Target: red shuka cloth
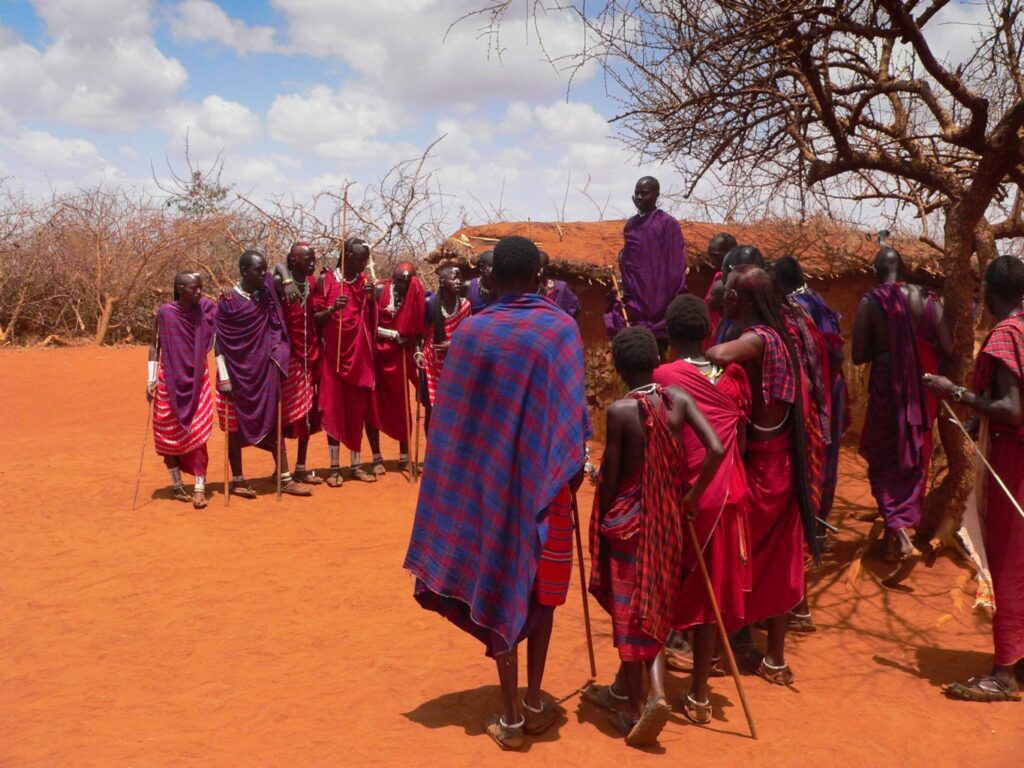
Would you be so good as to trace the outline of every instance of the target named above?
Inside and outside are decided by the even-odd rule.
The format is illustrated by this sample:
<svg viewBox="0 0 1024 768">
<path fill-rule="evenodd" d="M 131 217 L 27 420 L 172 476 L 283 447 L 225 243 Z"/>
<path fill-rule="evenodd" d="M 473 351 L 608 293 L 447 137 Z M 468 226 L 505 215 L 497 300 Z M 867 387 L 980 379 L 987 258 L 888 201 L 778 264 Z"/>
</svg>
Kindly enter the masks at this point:
<svg viewBox="0 0 1024 768">
<path fill-rule="evenodd" d="M 610 550 L 613 541 L 621 554 L 628 542 L 635 540 L 635 555 L 632 570 L 635 585 L 628 606 L 631 615 L 640 629 L 660 644 L 664 643 L 671 629 L 672 614 L 678 601 L 686 532 L 680 503 L 684 490 L 683 479 L 678 470 L 681 463 L 685 463 L 680 444 L 669 430 L 665 401 L 672 396 L 659 386 L 659 400 L 656 405 L 647 394 L 632 393 L 627 397 L 637 401 L 644 429 L 645 443 L 639 507 L 626 509 L 614 508 L 619 515 L 608 514 L 602 518 L 600 511 L 600 493 L 596 494 L 591 524 L 591 549 L 593 562 L 589 589 L 613 616 L 611 586 L 607 581 L 609 558 L 615 556 Z"/>
<path fill-rule="evenodd" d="M 748 516 L 752 563 L 752 590 L 747 594 L 745 620 L 751 622 L 780 615 L 796 606 L 804 595 L 803 530 L 794 477 L 792 427 L 784 433 L 764 441 L 748 441 L 745 459 L 750 501 Z"/>
<path fill-rule="evenodd" d="M 698 367 L 682 359 L 658 367 L 653 374 L 655 382 L 665 386 L 676 385 L 687 391 L 718 435 L 725 451 L 725 457 L 712 481 L 700 499 L 699 512 L 694 524 L 713 586 L 727 630 L 738 629 L 745 624 L 745 593 L 750 590 L 751 576 L 750 544 L 748 538 L 748 496 L 747 479 L 738 439 L 738 429 L 745 429 L 751 408 L 750 386 L 744 368 L 737 364 L 728 365 L 714 385 Z M 714 615 L 691 541 L 687 538 L 684 550 L 685 573 L 679 600 L 674 613 L 673 626 L 679 630 L 715 621 Z M 692 429 L 685 428 L 682 435 L 686 462 L 684 472 L 686 485 L 691 486 L 697 480 L 707 452 Z"/>
<path fill-rule="evenodd" d="M 396 311 L 393 305 L 393 281 L 385 281 L 378 303 L 378 328 L 397 331 L 406 343 L 400 346 L 395 340 L 376 337 L 376 372 L 369 422 L 399 443 L 408 443 L 411 415 L 406 380 L 416 386 L 418 379 L 418 369 L 414 362 L 415 340 L 424 334 L 426 307 L 423 287 L 417 277 L 413 276 L 401 305 Z"/>
<path fill-rule="evenodd" d="M 351 283 L 342 280 L 339 269 L 324 274 L 322 287 L 311 296 L 314 313 L 329 309 L 343 290 L 349 298 L 348 304 L 340 311 L 329 317 L 322 327 L 323 348 L 320 360 L 319 401 L 323 428 L 330 437 L 343 443 L 352 451 L 360 450 L 363 427 L 369 410 L 371 389 L 374 385 L 374 337 L 376 326 L 376 302 L 367 290 L 368 280 L 362 273 Z M 342 323 L 341 369 L 337 370 L 339 317 Z"/>
<path fill-rule="evenodd" d="M 444 364 L 445 355 L 435 351 L 434 346 L 432 326 L 429 326 L 425 344 L 424 357 L 425 375 L 430 404 L 435 402 L 438 385 Z M 472 314 L 472 307 L 468 300 L 459 298 L 457 308 L 452 316 L 445 319 L 444 339 L 450 341 L 456 330 L 462 322 Z M 434 301 L 441 301 L 440 294 L 435 294 Z"/>
<path fill-rule="evenodd" d="M 198 403 L 188 428 L 184 427 L 172 406 L 162 364 L 158 369 L 157 387 L 154 394 L 153 419 L 154 447 L 158 455 L 165 457 L 177 457 L 179 469 L 191 475 L 205 475 L 208 463 L 207 443 L 213 428 L 213 412 L 210 381 L 205 364 L 196 383 L 198 387 Z"/>
<path fill-rule="evenodd" d="M 321 349 L 313 315 L 312 298 L 315 282 L 313 276 L 307 276 L 306 282 L 308 293 L 305 300 L 292 303 L 281 303 L 291 344 L 291 355 L 282 394 L 284 433 L 287 438 L 307 439 L 310 435 L 319 431 L 319 415 L 315 409 L 316 390 Z"/>
<path fill-rule="evenodd" d="M 991 474 L 988 472 L 984 516 L 984 543 L 993 586 L 996 607 L 993 619 L 994 663 L 1002 665 L 1011 665 L 1024 658 L 1024 519 Z M 998 364 L 1009 370 L 1024 389 L 1024 312 L 1017 312 L 995 326 L 986 339 L 976 361 L 973 388 L 980 393 L 990 392 Z M 1019 503 L 1024 499 L 1024 425 L 1014 426 L 990 421 L 991 439 L 988 458 L 993 468 Z"/>
</svg>

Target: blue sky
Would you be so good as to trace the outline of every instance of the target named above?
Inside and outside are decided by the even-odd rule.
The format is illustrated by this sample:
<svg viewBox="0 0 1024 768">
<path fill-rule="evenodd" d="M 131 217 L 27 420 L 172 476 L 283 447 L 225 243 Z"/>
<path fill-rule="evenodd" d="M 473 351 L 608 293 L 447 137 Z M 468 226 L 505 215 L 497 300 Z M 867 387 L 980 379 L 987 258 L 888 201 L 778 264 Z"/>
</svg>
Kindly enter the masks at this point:
<svg viewBox="0 0 1024 768">
<path fill-rule="evenodd" d="M 567 99 L 565 77 L 545 62 L 533 29 L 521 18 L 510 18 L 503 29 L 503 54 L 497 57 L 479 33 L 480 20 L 462 21 L 444 37 L 449 25 L 467 10 L 484 5 L 478 0 L 259 0 L 251 2 L 200 0 L 5 0 L 0 5 L 0 173 L 8 186 L 39 193 L 107 182 L 152 188 L 150 166 L 165 174 L 165 156 L 181 169 L 182 138 L 188 130 L 193 158 L 206 163 L 223 151 L 225 180 L 261 198 L 290 194 L 302 198 L 348 179 L 369 184 L 396 161 L 416 156 L 431 140 L 444 133 L 435 164 L 443 190 L 465 208 L 470 221 L 482 221 L 501 202 L 506 218 L 554 219 L 569 181 L 566 219 L 595 219 L 607 200 L 606 218 L 629 215 L 632 184 L 641 173 L 658 172 L 667 187 L 679 180 L 670 170 L 642 165 L 614 139 L 606 121 L 614 111 L 596 71 L 582 72 Z M 553 14 L 540 20 L 546 47 L 555 54 L 576 49 L 583 32 L 569 15 Z M 589 183 L 587 190 L 598 206 L 577 190 Z"/>
</svg>

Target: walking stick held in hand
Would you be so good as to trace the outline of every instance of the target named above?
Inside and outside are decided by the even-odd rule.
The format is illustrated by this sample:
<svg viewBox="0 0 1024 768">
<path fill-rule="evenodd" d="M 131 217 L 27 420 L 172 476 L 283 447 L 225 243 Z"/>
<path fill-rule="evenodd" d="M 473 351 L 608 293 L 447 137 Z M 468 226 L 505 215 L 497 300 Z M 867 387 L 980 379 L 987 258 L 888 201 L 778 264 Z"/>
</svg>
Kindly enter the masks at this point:
<svg viewBox="0 0 1024 768">
<path fill-rule="evenodd" d="M 756 728 L 742 684 L 734 656 L 724 624 L 697 535 L 692 521 L 686 518 L 686 523 L 697 557 L 698 564 L 703 577 L 718 629 L 720 641 L 727 658 L 731 675 L 733 676 L 748 724 L 752 738 L 756 740 L 758 738 Z"/>
<path fill-rule="evenodd" d="M 277 485 L 276 489 L 277 497 L 277 501 L 281 501 L 282 495 L 282 478 L 283 436 L 282 428 L 283 410 L 283 391 L 279 391 L 277 414 L 277 448 L 276 452 L 277 466 Z"/>
<path fill-rule="evenodd" d="M 631 326 L 627 313 L 626 307 L 624 303 L 624 299 L 619 282 L 614 272 L 611 275 L 611 281 L 619 303 L 621 313 L 624 321 L 627 328 Z"/>
<path fill-rule="evenodd" d="M 409 386 L 408 388 L 407 361 L 406 350 L 403 345 L 399 345 L 402 361 L 403 402 L 403 414 L 407 429 L 407 441 L 406 446 L 408 452 L 408 441 L 411 436 L 412 428 L 412 419 L 411 410 L 408 402 Z M 414 481 L 415 470 L 413 465 L 410 469 L 408 480 L 410 483 Z"/>
<path fill-rule="evenodd" d="M 344 295 L 345 283 L 345 260 L 347 247 L 347 186 L 343 198 L 343 206 L 342 243 L 339 262 L 340 278 L 340 286 L 341 295 Z M 344 306 L 339 312 L 337 345 L 336 356 L 336 372 L 340 374 Z"/>
<path fill-rule="evenodd" d="M 148 434 L 150 429 L 150 424 L 153 412 L 155 408 L 155 397 L 147 411 L 147 415 L 141 450 L 140 451 L 140 458 L 135 487 L 131 509 L 133 511 L 136 509 L 137 499 L 140 488 L 142 471 Z"/>
<path fill-rule="evenodd" d="M 572 491 L 572 511 L 581 588 L 585 628 L 590 668 L 591 678 L 596 680 L 597 674 L 589 610 L 589 606 L 583 557 L 581 530 L 576 493 Z"/>
<path fill-rule="evenodd" d="M 225 410 L 224 423 L 225 427 L 224 432 L 225 436 L 224 445 L 224 478 L 225 500 L 225 506 L 229 506 L 231 494 L 230 471 L 230 465 L 229 461 L 230 451 L 230 401 L 227 395 L 222 394 Z"/>
<path fill-rule="evenodd" d="M 414 387 L 414 394 L 416 402 L 416 415 L 414 439 L 413 472 L 414 481 L 419 482 L 419 462 L 421 411 L 421 390 L 420 385 L 421 379 L 418 365 Z"/>
</svg>

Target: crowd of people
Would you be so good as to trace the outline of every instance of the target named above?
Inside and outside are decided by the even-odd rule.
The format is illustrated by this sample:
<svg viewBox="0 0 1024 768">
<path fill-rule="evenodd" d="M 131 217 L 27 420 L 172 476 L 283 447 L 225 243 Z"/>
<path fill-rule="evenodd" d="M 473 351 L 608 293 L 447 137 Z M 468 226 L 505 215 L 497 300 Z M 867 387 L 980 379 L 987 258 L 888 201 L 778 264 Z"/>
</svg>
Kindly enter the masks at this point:
<svg viewBox="0 0 1024 768">
<path fill-rule="evenodd" d="M 439 268 L 437 291 L 427 296 L 412 264 L 403 263 L 381 284 L 367 279 L 368 246 L 359 239 L 347 240 L 335 268 L 315 279 L 313 248 L 298 242 L 273 272 L 259 252 L 242 254 L 239 283 L 214 302 L 202 296 L 202 280 L 189 272 L 175 277 L 175 300 L 160 308 L 148 375 L 156 446 L 170 470 L 176 497 L 204 507 L 207 451 L 215 409 L 228 436 L 232 494 L 255 496 L 242 471 L 242 445 L 274 451 L 281 492 L 307 496 L 322 479 L 305 470 L 310 435 L 326 431 L 330 457 L 327 485 L 341 486 L 340 444 L 349 448 L 351 476 L 369 483 L 386 471 L 378 442 L 381 430 L 399 443 L 399 464 L 408 468 L 414 429 L 408 390 L 415 389 L 429 431 L 419 495 L 405 566 L 416 578 L 414 599 L 481 641 L 497 666 L 503 710 L 486 721 L 486 731 L 502 749 L 516 749 L 557 722 L 562 710 L 541 688 L 554 611 L 567 598 L 579 521 L 576 501 L 591 437 L 576 296 L 547 273 L 549 258 L 528 238 L 510 235 L 479 257 L 478 276 L 467 283 L 453 264 Z M 806 283 L 798 260 L 786 256 L 768 264 L 757 247 L 720 232 L 706 250 L 717 271 L 704 299 L 686 292 L 686 246 L 677 221 L 657 208 L 658 180 L 644 176 L 632 197 L 639 213 L 629 220 L 605 317 L 615 369 L 629 391 L 606 409 L 606 438 L 591 516 L 589 592 L 609 614 L 621 664 L 614 680 L 582 691 L 587 704 L 608 710 L 628 745 L 654 743 L 673 708 L 663 689 L 667 666 L 691 672 L 692 680 L 678 707 L 695 724 L 712 721 L 709 679 L 726 675 L 723 655 L 769 683 L 788 686 L 796 679 L 785 653 L 788 632 L 816 630 L 806 591 L 807 565 L 828 548 L 842 437 L 850 422 L 839 315 Z M 990 262 L 983 276 L 983 300 L 997 321 L 978 356 L 970 389 L 940 375 L 953 343 L 938 295 L 908 281 L 900 253 L 884 245 L 874 259 L 875 285 L 858 307 L 850 350 L 854 364 L 871 364 L 868 413 L 860 444 L 877 508 L 881 555 L 893 564 L 887 584 L 906 579 L 916 548 L 931 455 L 932 428 L 942 399 L 973 410 L 980 417 L 981 445 L 994 469 L 977 484 L 996 603 L 993 670 L 947 688 L 949 696 L 978 701 L 1017 700 L 1024 667 L 1024 422 L 1020 393 L 1024 372 L 1024 262 L 1006 255 Z M 527 693 L 519 696 L 518 645 L 527 641 Z M 217 366 L 217 390 L 212 394 L 205 359 L 213 348 Z M 295 470 L 288 473 L 285 437 L 298 440 Z M 367 468 L 358 454 L 364 430 L 374 456 Z M 196 475 L 191 497 L 180 472 Z"/>
</svg>

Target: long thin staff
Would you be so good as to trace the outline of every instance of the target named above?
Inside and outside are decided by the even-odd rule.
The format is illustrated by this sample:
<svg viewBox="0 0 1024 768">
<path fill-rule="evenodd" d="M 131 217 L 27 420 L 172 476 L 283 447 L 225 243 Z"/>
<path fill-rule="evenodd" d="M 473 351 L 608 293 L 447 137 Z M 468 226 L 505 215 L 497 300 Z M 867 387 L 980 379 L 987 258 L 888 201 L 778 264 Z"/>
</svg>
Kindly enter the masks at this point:
<svg viewBox="0 0 1024 768">
<path fill-rule="evenodd" d="M 627 327 L 631 326 L 627 313 L 626 307 L 620 285 L 614 271 L 611 275 L 611 281 L 619 303 L 620 310 L 626 326 Z"/>
<path fill-rule="evenodd" d="M 347 240 L 347 186 L 343 196 L 343 208 L 342 241 L 339 264 L 340 272 L 340 287 L 341 295 L 344 295 L 345 281 L 345 263 Z M 344 306 L 339 312 L 336 360 L 336 372 L 340 374 Z"/>
<path fill-rule="evenodd" d="M 225 506 L 229 506 L 231 494 L 230 471 L 230 465 L 229 461 L 230 451 L 230 401 L 226 395 L 222 395 L 225 409 L 224 424 L 225 422 L 224 459 L 224 478 L 225 500 Z"/>
<path fill-rule="evenodd" d="M 153 402 L 147 410 L 147 415 L 141 450 L 140 451 L 140 459 L 131 509 L 133 512 L 136 508 L 137 499 L 140 488 L 141 480 L 141 476 L 144 460 L 146 444 L 150 428 L 150 424 L 153 412 L 155 408 L 155 397 Z"/>
<path fill-rule="evenodd" d="M 726 655 L 730 670 L 735 682 L 752 737 L 755 741 L 758 737 L 755 724 L 742 684 L 734 656 L 725 627 L 696 532 L 692 521 L 687 518 L 686 522 L 697 557 L 698 563 L 703 577 L 718 629 L 720 641 Z"/>
<path fill-rule="evenodd" d="M 964 435 L 976 454 L 981 460 L 1021 516 L 1024 517 L 1024 510 L 988 461 L 969 434 L 966 429 L 948 403 L 944 399 L 943 405 L 946 409 L 950 417 L 959 428 Z"/>
<path fill-rule="evenodd" d="M 408 385 L 407 364 L 407 357 L 404 345 L 399 345 L 402 361 L 403 406 L 403 414 L 407 428 L 407 434 L 406 451 L 408 451 L 408 440 L 411 435 L 412 429 L 412 418 L 411 411 L 408 400 L 409 389 Z M 415 469 L 411 468 L 408 479 L 409 483 L 414 482 Z"/>
<path fill-rule="evenodd" d="M 421 418 L 421 407 L 420 372 L 417 365 L 416 377 L 414 387 L 414 392 L 416 403 L 416 419 L 414 437 L 413 477 L 418 483 L 419 477 L 420 428 Z"/>
<path fill-rule="evenodd" d="M 277 414 L 277 487 L 276 485 L 277 500 L 281 502 L 282 496 L 282 470 L 283 448 L 284 439 L 282 430 L 283 410 L 283 391 L 279 391 Z"/>
<path fill-rule="evenodd" d="M 572 510 L 580 580 L 585 628 L 589 660 L 591 678 L 596 679 L 597 675 L 596 664 L 590 618 L 588 597 L 585 576 L 581 530 L 576 493 L 572 492 Z"/>
</svg>

